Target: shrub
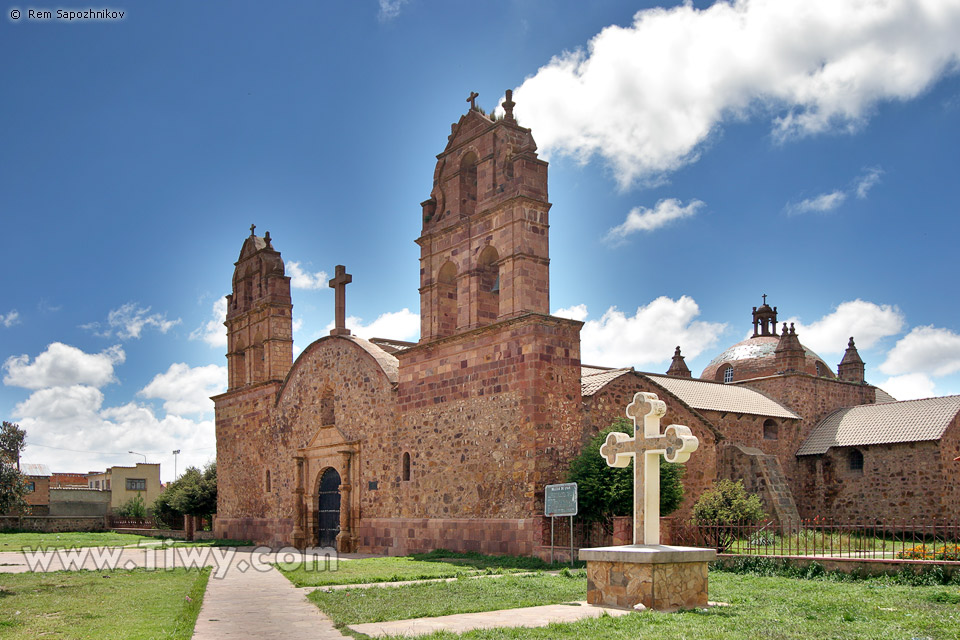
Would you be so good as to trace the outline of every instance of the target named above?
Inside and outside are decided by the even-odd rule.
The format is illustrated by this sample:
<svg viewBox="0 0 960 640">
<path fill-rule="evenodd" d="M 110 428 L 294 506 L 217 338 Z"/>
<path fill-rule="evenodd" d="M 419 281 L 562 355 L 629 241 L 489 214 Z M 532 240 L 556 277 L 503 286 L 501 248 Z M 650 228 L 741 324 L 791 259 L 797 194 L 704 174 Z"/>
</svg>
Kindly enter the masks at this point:
<svg viewBox="0 0 960 640">
<path fill-rule="evenodd" d="M 766 517 L 759 496 L 747 493 L 742 482 L 724 479 L 715 483 L 712 489 L 704 493 L 694 505 L 692 522 L 697 526 L 705 540 L 721 552 L 726 551 L 736 538 L 744 526 L 752 526 Z"/>
<path fill-rule="evenodd" d="M 138 492 L 136 496 L 124 502 L 117 510 L 117 515 L 124 518 L 136 518 L 141 519 L 147 517 L 147 510 L 142 495 Z"/>
</svg>

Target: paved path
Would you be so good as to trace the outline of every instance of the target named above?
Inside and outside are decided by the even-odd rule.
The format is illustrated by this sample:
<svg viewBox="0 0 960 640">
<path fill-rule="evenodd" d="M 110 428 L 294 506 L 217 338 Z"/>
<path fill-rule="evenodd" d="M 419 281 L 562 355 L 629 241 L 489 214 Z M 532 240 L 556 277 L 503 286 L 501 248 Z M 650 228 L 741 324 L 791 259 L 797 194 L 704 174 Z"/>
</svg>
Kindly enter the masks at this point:
<svg viewBox="0 0 960 640">
<path fill-rule="evenodd" d="M 450 615 L 446 616 L 354 625 L 348 627 L 353 631 L 363 633 L 372 637 L 381 637 L 393 635 L 408 635 L 413 636 L 424 635 L 441 630 L 460 633 L 475 629 L 482 629 L 512 627 L 543 627 L 553 623 L 565 623 L 574 622 L 582 619 L 599 617 L 605 613 L 614 616 L 628 615 L 632 611 L 588 605 L 585 601 L 568 604 L 550 605 L 498 611 Z"/>
</svg>

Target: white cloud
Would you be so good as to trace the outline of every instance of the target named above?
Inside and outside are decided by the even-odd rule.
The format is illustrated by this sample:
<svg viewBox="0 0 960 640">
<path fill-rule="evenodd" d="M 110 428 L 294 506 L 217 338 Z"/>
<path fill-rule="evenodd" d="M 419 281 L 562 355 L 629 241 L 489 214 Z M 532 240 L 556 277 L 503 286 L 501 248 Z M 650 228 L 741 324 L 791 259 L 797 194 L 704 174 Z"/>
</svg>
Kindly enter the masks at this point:
<svg viewBox="0 0 960 640">
<path fill-rule="evenodd" d="M 795 324 L 802 343 L 821 355 L 843 353 L 847 346 L 849 337 L 854 337 L 857 349 L 869 349 L 886 337 L 898 334 L 903 330 L 905 322 L 903 315 L 899 308 L 893 305 L 881 305 L 857 299 L 841 303 L 831 313 L 808 325 L 804 325 L 796 317 L 786 320 Z"/>
<path fill-rule="evenodd" d="M 894 376 L 912 373 L 921 373 L 937 377 L 944 376 L 960 371 L 960 335 L 948 329 L 929 326 L 914 327 L 906 336 L 900 339 L 887 355 L 887 359 L 878 367 L 882 372 Z"/>
<path fill-rule="evenodd" d="M 623 223 L 610 229 L 605 237 L 605 241 L 616 244 L 623 241 L 628 235 L 640 231 L 652 231 L 660 228 L 676 220 L 691 217 L 705 205 L 702 201 L 694 199 L 685 206 L 677 199 L 670 198 L 661 200 L 652 209 L 640 206 L 631 210 Z"/>
<path fill-rule="evenodd" d="M 865 199 L 871 189 L 879 183 L 883 172 L 882 168 L 878 167 L 867 168 L 864 174 L 857 178 L 854 189 L 858 199 Z"/>
<path fill-rule="evenodd" d="M 813 198 L 805 199 L 797 203 L 791 203 L 786 206 L 786 211 L 788 215 L 794 215 L 812 212 L 826 213 L 833 210 L 840 206 L 846 199 L 846 193 L 842 191 L 836 190 L 832 192 L 819 195 Z"/>
<path fill-rule="evenodd" d="M 226 390 L 227 386 L 227 367 L 212 364 L 198 367 L 191 367 L 184 363 L 173 363 L 165 373 L 157 374 L 148 385 L 139 391 L 138 395 L 147 398 L 155 398 L 164 400 L 164 410 L 169 414 L 185 415 L 211 413 L 215 406 L 209 398 Z"/>
<path fill-rule="evenodd" d="M 908 400 L 934 397 L 936 395 L 934 382 L 925 374 L 921 373 L 914 373 L 891 377 L 877 385 L 898 400 Z"/>
<path fill-rule="evenodd" d="M 14 309 L 4 315 L 0 313 L 0 322 L 4 327 L 8 328 L 20 323 L 19 312 L 15 309 Z"/>
<path fill-rule="evenodd" d="M 401 10 L 402 6 L 406 4 L 409 0 L 379 0 L 379 10 L 378 17 L 380 21 L 388 21 L 397 17 Z"/>
<path fill-rule="evenodd" d="M 140 338 L 142 331 L 146 328 L 152 328 L 158 330 L 161 334 L 165 334 L 173 327 L 181 323 L 181 319 L 168 320 L 165 313 L 149 314 L 150 307 L 142 307 L 135 303 L 131 302 L 109 312 L 106 324 L 95 322 L 82 325 L 82 328 L 92 330 L 97 335 L 103 337 L 110 337 L 115 336 L 121 339 Z"/>
<path fill-rule="evenodd" d="M 420 318 L 418 314 L 412 312 L 405 308 L 400 311 L 381 314 L 377 319 L 367 325 L 363 324 L 362 318 L 348 316 L 345 320 L 346 327 L 351 330 L 352 334 L 364 338 L 379 337 L 407 341 L 414 341 L 419 338 L 420 326 Z M 336 325 L 332 322 L 327 325 L 326 330 L 330 331 Z"/>
<path fill-rule="evenodd" d="M 580 321 L 584 321 L 588 315 L 588 310 L 586 304 L 580 304 L 565 308 L 561 308 L 554 311 L 552 315 L 559 317 Z"/>
<path fill-rule="evenodd" d="M 213 318 L 200 327 L 191 332 L 189 338 L 192 340 L 202 340 L 212 347 L 217 348 L 224 348 L 227 344 L 227 337 L 225 323 L 227 311 L 227 303 L 226 298 L 219 298 L 213 303 L 212 312 Z"/>
<path fill-rule="evenodd" d="M 668 9 L 656 8 L 638 11 L 629 27 L 608 26 L 590 40 L 587 49 L 559 54 L 515 90 L 516 111 L 522 123 L 534 128 L 541 150 L 569 155 L 585 162 L 598 155 L 611 165 L 622 188 L 639 180 L 650 182 L 698 158 L 705 142 L 726 122 L 767 117 L 776 140 L 831 131 L 851 132 L 861 128 L 879 102 L 914 99 L 946 73 L 956 72 L 960 50 L 960 4 L 954 0 L 897 0 L 865 2 L 837 2 L 833 0 L 736 0 L 698 9 L 688 2 Z"/>
<path fill-rule="evenodd" d="M 306 272 L 300 267 L 300 262 L 294 261 L 289 261 L 285 263 L 285 269 L 291 280 L 291 286 L 295 289 L 317 290 L 327 288 L 329 279 L 328 274 L 324 271 L 320 271 L 313 273 Z"/>
<path fill-rule="evenodd" d="M 31 362 L 29 356 L 25 354 L 8 358 L 3 365 L 5 373 L 3 382 L 7 385 L 33 389 L 56 386 L 85 385 L 100 387 L 114 381 L 114 366 L 124 362 L 125 354 L 120 345 L 116 345 L 96 354 L 88 354 L 75 347 L 58 342 L 49 344 L 47 349 Z"/>
<path fill-rule="evenodd" d="M 712 323 L 694 320 L 700 313 L 697 303 L 687 295 L 675 301 L 666 297 L 659 297 L 646 306 L 639 307 L 633 316 L 628 316 L 614 307 L 610 307 L 599 320 L 587 320 L 581 332 L 581 359 L 583 363 L 604 366 L 634 366 L 643 367 L 668 362 L 672 356 L 675 346 L 680 345 L 686 358 L 693 358 L 717 343 L 718 338 L 726 328 L 725 323 Z M 584 305 L 577 305 L 568 309 L 554 311 L 555 315 L 570 317 L 571 312 L 579 317 L 586 309 Z"/>
</svg>

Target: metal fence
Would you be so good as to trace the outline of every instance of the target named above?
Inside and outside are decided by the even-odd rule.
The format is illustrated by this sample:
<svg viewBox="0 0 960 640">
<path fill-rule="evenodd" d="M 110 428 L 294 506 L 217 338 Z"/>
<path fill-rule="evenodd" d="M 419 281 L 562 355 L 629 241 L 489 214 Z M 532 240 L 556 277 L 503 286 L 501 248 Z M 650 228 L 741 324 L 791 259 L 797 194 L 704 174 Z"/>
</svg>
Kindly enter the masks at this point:
<svg viewBox="0 0 960 640">
<path fill-rule="evenodd" d="M 763 556 L 793 556 L 837 558 L 937 561 L 960 561 L 960 521 L 936 519 L 925 520 L 909 519 L 869 523 L 848 523 L 819 518 L 806 520 L 778 522 L 769 521 L 757 524 L 740 523 L 703 526 L 685 525 L 674 530 L 674 544 L 712 547 L 723 553 Z"/>
<path fill-rule="evenodd" d="M 154 517 L 140 518 L 135 518 L 112 516 L 112 514 L 109 518 L 111 528 L 123 528 L 146 529 L 150 529 L 155 528 L 156 524 Z"/>
</svg>

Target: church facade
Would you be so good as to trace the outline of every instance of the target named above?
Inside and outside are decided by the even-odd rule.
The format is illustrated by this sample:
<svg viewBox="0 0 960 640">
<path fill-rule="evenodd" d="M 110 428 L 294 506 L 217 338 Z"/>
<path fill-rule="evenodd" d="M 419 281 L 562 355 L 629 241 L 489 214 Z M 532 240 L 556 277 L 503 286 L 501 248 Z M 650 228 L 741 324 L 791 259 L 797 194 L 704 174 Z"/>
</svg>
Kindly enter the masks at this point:
<svg viewBox="0 0 960 640">
<path fill-rule="evenodd" d="M 446 147 L 438 157 L 431 196 L 423 202 L 420 247 L 421 338 L 417 344 L 352 336 L 344 325 L 344 288 L 351 278 L 341 266 L 330 286 L 337 288 L 337 327 L 293 359 L 291 283 L 269 233 L 246 237 L 236 263 L 227 314 L 229 387 L 215 401 L 219 495 L 216 535 L 274 545 L 335 546 L 340 550 L 397 554 L 438 548 L 524 555 L 543 553 L 543 486 L 564 481 L 568 464 L 591 436 L 620 416 L 636 391 L 652 391 L 668 404 L 667 422 L 689 425 L 702 448 L 686 464 L 684 513 L 718 477 L 739 477 L 762 496 L 772 517 L 789 519 L 817 514 L 829 500 L 817 485 L 837 470 L 831 458 L 842 444 L 829 438 L 873 418 L 856 415 L 822 426 L 836 411 L 892 399 L 864 381 L 863 366 L 852 343 L 836 375 L 785 326 L 778 336 L 775 307 L 754 308 L 754 337 L 723 353 L 694 380 L 678 349 L 667 375 L 581 365 L 580 322 L 549 315 L 549 209 L 546 162 L 538 158 L 531 131 L 515 122 L 509 92 L 503 119 L 490 118 L 473 107 L 453 127 Z M 959 456 L 957 416 L 926 429 L 938 454 Z M 819 443 L 804 455 L 797 455 L 814 432 Z M 839 508 L 855 498 L 829 498 Z"/>
</svg>

